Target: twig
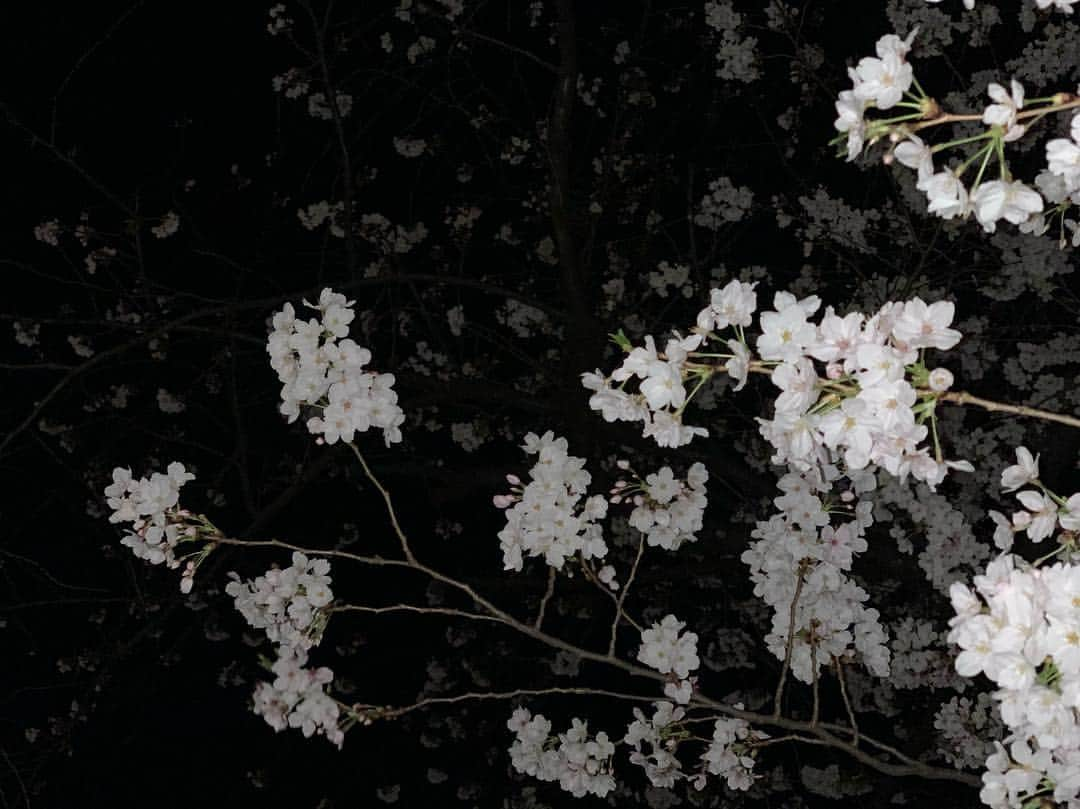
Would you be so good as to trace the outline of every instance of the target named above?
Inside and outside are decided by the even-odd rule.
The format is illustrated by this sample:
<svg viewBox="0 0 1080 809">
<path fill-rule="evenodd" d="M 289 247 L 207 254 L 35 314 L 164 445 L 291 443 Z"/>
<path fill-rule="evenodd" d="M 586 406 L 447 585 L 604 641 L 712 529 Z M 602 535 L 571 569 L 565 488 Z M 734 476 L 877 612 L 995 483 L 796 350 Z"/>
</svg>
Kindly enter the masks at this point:
<svg viewBox="0 0 1080 809">
<path fill-rule="evenodd" d="M 423 614 L 431 614 L 448 615 L 473 620 L 501 623 L 507 623 L 498 618 L 487 615 L 482 615 L 452 608 L 434 607 L 425 607 L 407 604 L 401 604 L 379 607 L 350 604 L 339 604 L 328 608 L 327 612 L 331 613 L 344 612 L 360 612 L 372 614 L 381 614 L 397 612 L 409 612 Z"/>
<path fill-rule="evenodd" d="M 559 68 L 555 65 L 541 58 L 530 52 L 519 47 L 503 41 L 474 31 L 463 29 L 456 29 L 454 33 L 481 41 L 504 49 L 518 54 L 528 59 L 551 73 L 558 74 Z"/>
<path fill-rule="evenodd" d="M 389 492 L 374 475 L 364 458 L 354 443 L 350 441 L 347 443 L 362 466 L 366 475 L 382 496 L 396 535 L 398 538 L 407 561 L 415 564 L 416 559 L 409 546 L 407 538 L 400 526 Z"/>
<path fill-rule="evenodd" d="M 773 717 L 779 719 L 781 712 L 781 702 L 789 668 L 794 641 L 797 605 L 803 585 L 806 566 L 800 561 L 797 577 L 797 581 L 789 613 L 789 627 L 781 676 L 775 691 Z"/>
<path fill-rule="evenodd" d="M 423 699 L 413 704 L 397 708 L 360 704 L 350 706 L 353 711 L 363 712 L 373 719 L 391 719 L 431 705 L 453 704 L 471 700 L 496 700 L 513 699 L 521 696 L 572 695 L 605 696 L 618 699 L 641 702 L 653 702 L 655 697 L 617 692 L 601 689 L 578 687 L 553 687 L 541 689 L 520 689 L 504 692 L 473 692 L 447 697 L 434 697 Z"/>
<path fill-rule="evenodd" d="M 550 566 L 546 590 L 540 602 L 538 613 L 533 625 L 535 629 L 540 629 L 544 618 L 547 605 L 554 591 L 555 581 L 557 573 L 556 568 Z"/>
<path fill-rule="evenodd" d="M 356 256 L 355 237 L 353 232 L 354 222 L 353 176 L 350 157 L 341 114 L 338 107 L 338 96 L 336 88 L 331 79 L 324 40 L 329 23 L 331 8 L 327 8 L 325 20 L 320 24 L 311 3 L 306 0 L 301 4 L 307 12 L 313 28 L 318 62 L 326 90 L 327 104 L 329 108 L 342 163 L 343 182 L 344 224 L 348 270 L 351 277 L 356 272 Z"/>
<path fill-rule="evenodd" d="M 18 769 L 12 761 L 6 749 L 0 747 L 0 752 L 14 775 L 22 793 L 23 800 L 27 809 L 31 809 L 31 803 L 27 789 L 22 777 Z"/>
<path fill-rule="evenodd" d="M 1073 427 L 1080 427 L 1080 418 L 1075 417 L 1021 405 L 1013 405 L 992 401 L 978 397 L 966 392 L 957 391 L 937 394 L 940 400 L 962 405 L 974 405 L 992 412 L 1003 412 L 1060 423 Z"/>
<path fill-rule="evenodd" d="M 834 656 L 833 661 L 836 667 L 837 675 L 840 687 L 842 698 L 847 712 L 853 735 L 852 744 L 858 747 L 859 739 L 859 731 L 854 712 L 848 697 L 845 678 L 843 670 L 843 665 L 839 658 Z"/>
<path fill-rule="evenodd" d="M 608 655 L 614 655 L 618 623 L 620 618 L 623 614 L 623 606 L 631 585 L 634 580 L 645 546 L 645 535 L 641 534 L 636 555 L 627 580 L 617 598 L 615 614 L 611 627 L 608 651 Z"/>
</svg>

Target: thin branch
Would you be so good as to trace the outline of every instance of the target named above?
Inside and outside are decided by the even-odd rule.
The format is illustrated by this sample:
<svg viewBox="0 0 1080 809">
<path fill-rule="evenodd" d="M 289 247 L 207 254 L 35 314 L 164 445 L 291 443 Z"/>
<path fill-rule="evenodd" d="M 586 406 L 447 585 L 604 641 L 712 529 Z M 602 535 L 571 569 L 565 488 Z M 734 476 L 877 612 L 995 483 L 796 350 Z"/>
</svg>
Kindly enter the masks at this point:
<svg viewBox="0 0 1080 809">
<path fill-rule="evenodd" d="M 992 401 L 978 397 L 966 392 L 957 391 L 937 394 L 940 400 L 962 405 L 973 405 L 992 412 L 1003 412 L 1060 423 L 1073 427 L 1080 427 L 1080 418 L 1075 417 L 1021 405 L 1013 405 Z"/>
<path fill-rule="evenodd" d="M 617 629 L 620 617 L 623 615 L 623 606 L 627 595 L 636 575 L 640 561 L 642 557 L 645 544 L 645 535 L 641 534 L 639 540 L 638 549 L 627 580 L 617 599 L 615 614 L 611 627 L 608 651 L 608 655 L 613 655 L 615 650 Z"/>
<path fill-rule="evenodd" d="M 214 536 L 209 542 L 217 544 L 246 547 L 273 547 L 302 553 L 308 555 L 342 558 L 362 564 L 379 567 L 384 566 L 411 568 L 416 566 L 404 560 L 382 558 L 378 556 L 372 557 L 334 549 L 325 549 L 305 547 L 275 539 L 239 539 L 222 536 Z"/>
<path fill-rule="evenodd" d="M 354 443 L 350 441 L 347 443 L 362 466 L 367 477 L 380 493 L 383 499 L 390 518 L 406 559 L 410 563 L 416 563 L 416 559 L 410 547 L 406 536 L 401 528 L 396 512 L 392 503 L 391 496 L 388 491 L 375 476 L 362 455 Z"/>
<path fill-rule="evenodd" d="M 341 114 L 338 107 L 338 93 L 331 78 L 324 40 L 329 23 L 331 8 L 327 8 L 325 20 L 320 24 L 311 3 L 306 1 L 301 4 L 307 12 L 311 22 L 315 39 L 317 58 L 326 90 L 326 101 L 330 111 L 342 163 L 343 182 L 344 224 L 348 270 L 351 277 L 356 272 L 356 251 L 354 231 L 354 210 L 353 187 L 355 180 L 352 172 L 351 159 L 347 143 Z"/>
<path fill-rule="evenodd" d="M 533 625 L 535 629 L 540 629 L 544 618 L 547 605 L 554 591 L 555 581 L 557 573 L 556 568 L 550 566 L 546 590 L 540 602 L 538 613 Z"/>
<path fill-rule="evenodd" d="M 845 708 L 847 712 L 853 735 L 852 744 L 857 746 L 859 742 L 859 731 L 855 715 L 848 696 L 842 662 L 839 658 L 834 656 L 833 661 L 835 665 L 841 693 Z"/>
<path fill-rule="evenodd" d="M 474 31 L 463 29 L 457 29 L 453 32 L 460 36 L 464 36 L 491 44 L 522 56 L 528 59 L 551 73 L 558 74 L 559 68 L 555 65 L 522 48 L 492 37 Z"/>
<path fill-rule="evenodd" d="M 30 141 L 32 146 L 40 146 L 45 148 L 55 159 L 69 168 L 122 211 L 131 219 L 136 219 L 136 212 L 126 203 L 73 159 L 59 149 L 51 142 L 40 136 L 26 125 L 22 123 L 6 104 L 0 103 L 0 113 L 6 118 L 10 125 L 23 133 Z"/>
<path fill-rule="evenodd" d="M 398 612 L 407 612 L 423 614 L 429 614 L 448 615 L 472 620 L 493 622 L 506 624 L 506 622 L 496 617 L 450 608 L 436 607 L 424 607 L 407 604 L 401 604 L 379 607 L 373 607 L 364 605 L 346 604 L 338 604 L 329 608 L 327 612 L 331 613 L 346 612 L 361 612 L 371 614 L 382 614 Z"/>
<path fill-rule="evenodd" d="M 655 702 L 655 697 L 617 692 L 601 689 L 578 687 L 552 687 L 541 689 L 520 689 L 504 692 L 473 692 L 447 697 L 437 697 L 427 698 L 411 705 L 395 708 L 361 704 L 350 706 L 353 711 L 365 713 L 370 719 L 392 719 L 413 711 L 433 705 L 452 704 L 473 700 L 498 700 L 513 699 L 521 696 L 570 695 L 605 696 L 618 699 L 640 702 Z"/>
<path fill-rule="evenodd" d="M 797 605 L 803 585 L 806 568 L 800 561 L 797 577 L 797 581 L 789 613 L 789 627 L 781 676 L 775 691 L 773 717 L 779 719 L 781 712 L 781 703 L 792 653 L 794 641 Z"/>
</svg>

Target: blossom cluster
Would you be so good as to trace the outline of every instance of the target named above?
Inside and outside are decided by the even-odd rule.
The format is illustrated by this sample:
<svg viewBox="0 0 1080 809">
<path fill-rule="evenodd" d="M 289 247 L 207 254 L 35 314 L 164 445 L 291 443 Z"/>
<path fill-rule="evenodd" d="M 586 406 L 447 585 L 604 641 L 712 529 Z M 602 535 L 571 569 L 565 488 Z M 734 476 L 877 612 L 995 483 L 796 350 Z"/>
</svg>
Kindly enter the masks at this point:
<svg viewBox="0 0 1080 809">
<path fill-rule="evenodd" d="M 612 503 L 632 498 L 635 507 L 629 517 L 629 524 L 644 534 L 647 545 L 675 551 L 685 542 L 696 542 L 696 531 L 701 530 L 707 501 L 705 485 L 708 479 L 708 471 L 699 461 L 690 467 L 685 481 L 676 479 L 673 470 L 666 466 L 631 485 L 625 481 L 617 481 L 613 490 Z"/>
<path fill-rule="evenodd" d="M 608 379 L 599 371 L 583 374 L 583 386 L 594 392 L 589 401 L 590 408 L 599 411 L 606 421 L 641 421 L 645 424 L 643 436 L 652 438 L 662 447 L 678 447 L 688 443 L 696 436 L 708 436 L 708 431 L 703 428 L 684 425 L 681 420 L 682 412 L 688 397 L 682 380 L 683 364 L 689 352 L 700 346 L 702 339 L 698 334 L 683 338 L 677 337 L 668 341 L 664 352 L 658 352 L 652 336 L 646 336 L 644 348 L 634 348 L 620 367 Z M 620 388 L 611 387 L 610 380 L 623 383 L 635 378 L 641 379 L 638 394 L 629 394 Z"/>
<path fill-rule="evenodd" d="M 695 392 L 719 369 L 707 361 L 716 357 L 726 360 L 722 367 L 742 387 L 751 369 L 767 372 L 779 391 L 772 420 L 758 419 L 761 434 L 776 450 L 771 462 L 803 469 L 822 463 L 827 450 L 840 451 L 845 467 L 856 471 L 877 464 L 902 481 L 910 475 L 936 488 L 950 468 L 972 469 L 968 462 L 943 461 L 935 439 L 934 455 L 923 443 L 930 431 L 923 421 L 934 418 L 935 396 L 951 387 L 953 376 L 946 368 L 927 369 L 921 358 L 926 349 L 946 350 L 956 345 L 962 334 L 951 327 L 955 306 L 946 300 L 928 304 L 920 298 L 884 304 L 872 317 L 856 311 L 841 316 L 828 306 L 817 325 L 808 319 L 822 306 L 817 295 L 800 299 L 788 292 L 776 292 L 772 310 L 760 312 L 756 352 L 759 359 L 752 359 L 743 329 L 752 323 L 757 301 L 753 285 L 734 280 L 722 289 L 712 289 L 710 305 L 699 313 L 693 335 L 669 340 L 663 357 L 657 354 L 652 336 L 645 337 L 645 348 L 633 348 L 609 379 L 624 382 L 634 376 L 642 378 L 638 395 L 613 387 L 599 373 L 583 375 L 584 386 L 595 391 L 589 404 L 609 421 L 642 419 L 660 446 L 679 446 L 707 430 L 681 425 L 682 411 Z M 733 328 L 737 338 L 725 341 L 730 353 L 717 354 L 696 350 L 709 340 L 720 340 L 715 330 Z M 660 435 L 651 430 L 661 416 L 672 420 L 673 430 Z M 699 383 L 688 395 L 682 379 L 697 378 Z M 815 362 L 826 364 L 821 375 Z"/>
<path fill-rule="evenodd" d="M 755 761 L 754 757 L 746 754 L 746 742 L 763 740 L 769 737 L 760 731 L 752 731 L 746 721 L 738 718 L 724 718 L 715 721 L 713 736 L 708 748 L 702 757 L 710 774 L 722 776 L 732 790 L 748 790 L 754 781 L 752 771 Z M 700 776 L 695 785 L 698 789 L 704 788 L 704 778 Z"/>
<path fill-rule="evenodd" d="M 959 769 L 981 767 L 988 756 L 996 752 L 995 745 L 986 737 L 995 738 L 1000 735 L 1003 728 L 996 706 L 990 694 L 980 693 L 972 699 L 966 697 L 954 696 L 940 708 L 935 716 L 934 726 L 939 732 L 943 741 L 948 746 L 937 750 L 943 757 Z"/>
<path fill-rule="evenodd" d="M 620 335 L 619 345 L 629 352 L 623 363 L 607 378 L 599 371 L 582 375 L 583 386 L 594 392 L 589 401 L 589 408 L 600 412 L 605 421 L 642 421 L 645 425 L 643 437 L 652 437 L 661 447 L 678 447 L 690 443 L 695 436 L 708 437 L 706 428 L 684 425 L 682 421 L 683 410 L 697 388 L 687 394 L 683 378 L 698 378 L 698 387 L 712 375 L 712 368 L 692 361 L 691 355 L 714 329 L 737 328 L 750 325 L 756 305 L 755 285 L 732 280 L 724 289 L 711 289 L 710 304 L 698 314 L 696 333 L 684 338 L 677 334 L 667 341 L 664 352 L 658 352 L 653 336 L 645 336 L 645 346 L 631 349 L 627 340 Z M 732 353 L 725 371 L 738 382 L 737 391 L 744 385 L 748 370 L 749 352 L 739 331 L 740 339 L 726 341 Z M 640 379 L 639 391 L 636 395 L 623 390 L 625 383 L 634 378 Z M 610 386 L 612 381 L 622 383 L 618 388 Z"/>
<path fill-rule="evenodd" d="M 308 430 L 330 445 L 339 440 L 352 441 L 356 433 L 375 427 L 382 429 L 386 446 L 402 440 L 400 427 L 405 418 L 393 389 L 394 376 L 363 370 L 371 359 L 371 352 L 348 338 L 350 324 L 354 318 L 353 302 L 343 295 L 324 288 L 317 304 L 303 303 L 321 314 L 319 319 L 300 320 L 289 302 L 273 318 L 273 330 L 269 336 L 267 348 L 272 366 L 283 384 L 280 410 L 291 422 L 299 418 L 301 406 L 317 407 L 322 413 L 307 420 Z"/>
<path fill-rule="evenodd" d="M 284 569 L 274 568 L 252 580 L 244 581 L 234 572 L 229 573 L 231 580 L 224 591 L 234 599 L 234 605 L 253 628 L 264 630 L 270 641 L 285 647 L 306 650 L 319 642 L 323 624 L 319 611 L 331 603 L 333 596 L 330 586 L 330 563 L 324 559 L 308 559 L 303 553 L 293 552 L 291 566 Z"/>
<path fill-rule="evenodd" d="M 510 748 L 511 761 L 516 771 L 535 777 L 542 781 L 558 781 L 562 789 L 577 797 L 593 794 L 604 798 L 616 787 L 612 772 L 612 758 L 615 748 L 605 732 L 601 731 L 590 740 L 586 721 L 574 718 L 570 729 L 553 737 L 551 733 L 551 722 L 542 715 L 533 716 L 527 709 L 517 708 L 506 725 L 517 736 Z M 558 740 L 557 748 L 551 743 Z"/>
<path fill-rule="evenodd" d="M 309 560 L 303 553 L 293 552 L 291 566 L 284 569 L 274 568 L 253 580 L 244 581 L 234 572 L 228 573 L 231 580 L 224 590 L 234 599 L 234 605 L 252 627 L 264 630 L 270 641 L 277 645 L 277 659 L 270 668 L 277 677 L 271 682 L 258 683 L 254 692 L 253 710 L 277 731 L 290 727 L 301 729 L 305 736 L 324 735 L 340 748 L 345 734 L 338 726 L 339 709 L 337 703 L 325 693 L 324 687 L 333 680 L 333 672 L 324 666 L 317 669 L 305 668 L 308 650 L 320 642 L 326 619 L 325 609 L 332 601 L 330 565 L 326 559 Z"/>
<path fill-rule="evenodd" d="M 1066 499 L 1048 490 L 1039 479 L 1039 460 L 1025 447 L 1016 448 L 1017 463 L 1002 470 L 1001 489 L 1010 493 L 1030 484 L 1040 487 L 1042 494 L 1028 489 L 1015 494 L 1027 510 L 1015 513 L 1010 521 L 993 511 L 997 525 L 995 543 L 1005 551 L 974 578 L 975 592 L 959 580 L 951 585 L 949 595 L 956 615 L 950 621 L 949 641 L 961 648 L 955 662 L 956 671 L 967 678 L 985 674 L 999 689 L 992 694 L 999 704 L 1001 719 L 1011 732 L 987 759 L 980 799 L 993 808 L 1020 807 L 1031 797 L 1052 792 L 1054 801 L 1080 801 L 1080 566 L 1063 560 L 1040 568 L 1042 561 L 1058 554 L 1069 558 L 1075 547 L 1075 533 L 1080 527 L 1080 492 Z M 1026 531 L 1030 540 L 1040 542 L 1061 526 L 1058 550 L 1033 565 L 1010 553 L 1013 532 Z"/>
<path fill-rule="evenodd" d="M 583 499 L 591 479 L 590 473 L 584 469 L 585 459 L 568 455 L 568 441 L 548 430 L 542 437 L 529 432 L 522 447 L 526 453 L 537 456 L 537 461 L 530 471 L 530 481 L 522 486 L 519 477 L 508 475 L 512 488 L 511 493 L 493 497 L 495 505 L 506 510 L 507 525 L 499 532 L 505 570 L 522 571 L 524 556 L 543 556 L 548 565 L 561 570 L 567 558 L 580 553 L 582 559 L 603 558 L 608 551 L 598 521 L 607 514 L 607 500 L 600 494 Z"/>
<path fill-rule="evenodd" d="M 849 473 L 845 486 L 840 486 L 844 476 L 834 463 L 802 472 L 791 471 L 780 479 L 779 486 L 784 493 L 773 501 L 780 511 L 767 521 L 759 521 L 751 536 L 757 540 L 740 557 L 750 568 L 755 594 L 773 608 L 772 628 L 765 640 L 770 651 L 783 661 L 788 655 L 788 637 L 792 638 L 789 664 L 794 675 L 803 682 L 812 683 L 817 668 L 829 664 L 832 658 L 846 659 L 858 653 L 871 673 L 882 678 L 890 674 L 890 652 L 878 610 L 864 606 L 870 596 L 845 574 L 852 566 L 853 555 L 868 548 L 863 534 L 873 522 L 871 502 L 857 499 L 858 495 L 876 487 L 874 475 L 866 470 Z M 847 512 L 853 519 L 836 527 L 830 523 L 830 511 Z M 836 488 L 844 489 L 835 500 L 820 497 Z M 790 621 L 794 608 L 795 625 Z"/>
<path fill-rule="evenodd" d="M 635 748 L 630 756 L 631 763 L 642 767 L 651 784 L 659 788 L 672 788 L 677 781 L 692 778 L 683 769 L 677 754 L 680 743 L 685 740 L 686 710 L 666 701 L 654 702 L 655 710 L 651 718 L 647 718 L 641 709 L 633 708 L 635 719 L 629 726 L 623 742 Z M 701 765 L 692 782 L 699 791 L 707 785 L 707 774 L 722 776 L 731 790 L 743 791 L 749 789 L 753 782 L 752 770 L 756 759 L 748 754 L 751 744 L 768 738 L 767 734 L 751 730 L 745 719 L 723 718 L 715 721 L 712 739 L 700 757 Z"/>
<path fill-rule="evenodd" d="M 1021 446 L 1016 449 L 1017 463 L 1006 468 L 1001 474 L 1001 485 L 1004 492 L 1013 492 L 1028 484 L 1038 485 L 1042 491 L 1038 492 L 1028 489 L 1017 492 L 1015 496 L 1025 508 L 1013 513 L 1010 518 L 994 510 L 988 512 L 996 525 L 994 544 L 1003 551 L 1011 550 L 1015 533 L 1025 532 L 1032 542 L 1039 543 L 1049 536 L 1059 527 L 1065 531 L 1080 532 L 1080 492 L 1072 494 L 1069 498 L 1058 497 L 1043 486 L 1039 479 L 1038 456 L 1033 457 L 1026 447 Z"/>
<path fill-rule="evenodd" d="M 344 740 L 344 731 L 338 726 L 339 706 L 323 689 L 333 680 L 333 673 L 328 667 L 306 668 L 307 654 L 303 649 L 296 647 L 284 647 L 272 667 L 274 681 L 258 683 L 254 692 L 254 712 L 261 716 L 278 732 L 288 727 L 300 728 L 305 738 L 316 734 L 323 735 L 340 748 Z"/>
<path fill-rule="evenodd" d="M 180 542 L 189 537 L 194 528 L 186 524 L 185 515 L 178 506 L 180 488 L 195 477 L 180 462 L 173 462 L 168 465 L 165 474 L 154 472 L 149 478 L 133 479 L 130 469 L 117 468 L 112 471 L 112 483 L 104 491 L 108 506 L 113 512 L 109 517 L 109 523 L 128 522 L 132 525 L 120 542 L 132 550 L 137 557 L 155 565 L 164 563 L 170 568 L 178 568 L 180 563 L 175 554 L 175 549 Z M 185 575 L 180 583 L 182 591 L 189 592 L 192 585 L 191 575 Z"/>
<path fill-rule="evenodd" d="M 951 621 L 949 640 L 960 647 L 955 670 L 965 678 L 983 674 L 994 681 L 1002 719 L 1012 732 L 987 760 L 980 799 L 993 808 L 1020 807 L 1029 796 L 1053 790 L 1054 801 L 1076 801 L 1080 795 L 1080 728 L 1077 711 L 1080 706 L 1080 566 L 1060 562 L 1047 567 L 1034 568 L 1012 554 L 1004 554 L 989 564 L 984 574 L 974 577 L 975 591 L 957 581 L 949 592 L 956 615 Z"/>
<path fill-rule="evenodd" d="M 777 363 L 770 378 L 781 391 L 776 400 L 773 420 L 758 419 L 762 435 L 776 448 L 772 463 L 786 463 L 803 470 L 821 462 L 825 448 L 839 453 L 847 470 L 861 470 L 874 463 L 902 481 L 910 474 L 933 489 L 943 480 L 949 468 L 972 469 L 967 462 L 942 461 L 938 445 L 933 456 L 927 446 L 919 446 L 930 432 L 923 421 L 934 416 L 935 395 L 952 385 L 952 374 L 945 369 L 926 370 L 919 353 L 929 348 L 948 350 L 960 340 L 962 334 L 951 327 L 955 306 L 946 300 L 928 304 L 918 297 L 905 302 L 888 302 L 872 317 L 854 311 L 842 317 L 828 307 L 817 326 L 806 319 L 821 306 L 817 296 L 797 300 L 790 293 L 778 292 L 774 299 L 775 311 L 763 312 L 757 350 L 763 360 Z M 812 360 L 826 363 L 825 378 L 820 378 Z"/>
<path fill-rule="evenodd" d="M 672 788 L 677 781 L 687 777 L 677 756 L 679 722 L 686 716 L 685 709 L 667 701 L 654 702 L 655 710 L 652 718 L 646 718 L 642 710 L 635 707 L 633 713 L 635 719 L 629 726 L 622 742 L 634 748 L 630 756 L 630 762 L 643 768 L 652 786 L 660 788 Z M 649 746 L 648 753 L 643 748 L 643 743 Z"/>
<path fill-rule="evenodd" d="M 658 623 L 654 623 L 651 628 L 644 629 L 641 634 L 642 643 L 636 658 L 646 665 L 664 674 L 673 674 L 681 680 L 686 680 L 691 672 L 699 667 L 700 660 L 697 654 L 697 644 L 698 636 L 692 632 L 681 632 L 687 625 L 669 613 Z"/>
<path fill-rule="evenodd" d="M 1073 117 L 1070 138 L 1054 138 L 1045 145 L 1046 165 L 1035 177 L 1033 187 L 1013 178 L 1005 158 L 1004 145 L 1019 140 L 1028 133 L 1027 120 L 1037 121 L 1046 114 L 1072 107 L 1075 96 L 1062 92 L 1028 102 L 1023 84 L 1012 78 L 1008 87 L 993 81 L 986 86 L 990 101 L 978 116 L 986 128 L 982 133 L 930 146 L 916 132 L 937 124 L 958 119 L 943 115 L 940 106 L 922 91 L 906 58 L 916 32 L 903 39 L 890 33 L 876 42 L 877 57 L 865 57 L 849 72 L 854 87 L 841 92 L 836 103 L 838 141 L 844 141 L 848 161 L 856 158 L 866 145 L 887 138 L 891 144 L 885 162 L 896 162 L 917 172 L 916 188 L 927 196 L 928 212 L 944 219 L 973 215 L 986 232 L 994 233 L 1000 220 L 1017 225 L 1021 231 L 1043 235 L 1050 227 L 1046 216 L 1061 215 L 1062 247 L 1066 227 L 1073 233 L 1074 244 L 1080 237 L 1080 222 L 1065 218 L 1065 210 L 1080 201 L 1080 114 Z M 962 147 L 973 150 L 956 168 L 936 169 L 933 155 L 945 149 Z M 867 110 L 889 110 L 897 106 L 912 111 L 884 119 L 867 118 Z M 991 160 L 999 163 L 997 179 L 984 179 Z M 978 166 L 975 179 L 966 184 L 962 175 Z M 1072 0 L 1060 0 L 1059 6 L 1071 11 Z M 1059 0 L 1036 0 L 1042 8 Z"/>
</svg>

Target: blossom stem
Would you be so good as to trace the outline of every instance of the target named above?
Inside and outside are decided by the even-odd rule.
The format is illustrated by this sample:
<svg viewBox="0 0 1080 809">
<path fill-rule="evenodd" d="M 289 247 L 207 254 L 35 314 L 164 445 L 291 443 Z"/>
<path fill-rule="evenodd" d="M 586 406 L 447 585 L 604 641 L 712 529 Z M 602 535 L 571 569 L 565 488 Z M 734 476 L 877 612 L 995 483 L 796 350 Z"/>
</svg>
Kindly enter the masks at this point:
<svg viewBox="0 0 1080 809">
<path fill-rule="evenodd" d="M 936 154 L 949 148 L 981 140 L 992 137 L 990 130 L 977 135 L 953 140 L 932 146 L 930 150 L 932 154 Z"/>
<path fill-rule="evenodd" d="M 994 152 L 995 143 L 988 144 L 972 157 L 984 156 L 978 172 L 972 186 L 972 193 L 974 193 L 974 189 L 978 188 L 991 156 Z M 964 169 L 966 172 L 967 163 L 964 163 Z"/>
</svg>

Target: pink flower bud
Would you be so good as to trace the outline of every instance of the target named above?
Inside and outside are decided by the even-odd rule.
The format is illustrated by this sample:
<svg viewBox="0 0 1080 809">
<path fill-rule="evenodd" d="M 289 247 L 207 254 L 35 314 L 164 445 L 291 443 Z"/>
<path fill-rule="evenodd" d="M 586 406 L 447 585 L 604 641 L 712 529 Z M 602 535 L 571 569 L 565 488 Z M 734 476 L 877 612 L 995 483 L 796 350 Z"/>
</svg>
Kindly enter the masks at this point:
<svg viewBox="0 0 1080 809">
<path fill-rule="evenodd" d="M 826 372 L 827 377 L 831 380 L 835 380 L 841 378 L 844 373 L 842 364 L 837 362 L 832 362 L 827 365 Z"/>
<path fill-rule="evenodd" d="M 613 504 L 617 504 L 621 503 L 623 498 L 619 495 L 615 495 L 610 498 L 610 502 Z"/>
<path fill-rule="evenodd" d="M 843 502 L 848 503 L 852 502 L 855 498 L 855 494 L 850 490 L 846 490 L 841 493 L 840 498 Z"/>
<path fill-rule="evenodd" d="M 630 464 L 628 460 L 624 459 L 620 459 L 616 461 L 616 466 L 620 469 L 624 471 L 630 469 Z"/>
<path fill-rule="evenodd" d="M 521 481 L 519 477 L 513 474 L 506 474 L 506 480 L 513 486 L 520 485 Z"/>
<path fill-rule="evenodd" d="M 180 590 L 182 594 L 189 594 L 193 588 L 193 577 L 188 575 L 187 575 L 186 571 L 180 582 Z"/>
<path fill-rule="evenodd" d="M 495 495 L 492 499 L 493 503 L 496 507 L 501 509 L 509 507 L 514 501 L 513 496 L 502 494 L 500 495 Z"/>
</svg>

